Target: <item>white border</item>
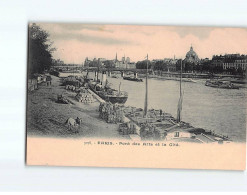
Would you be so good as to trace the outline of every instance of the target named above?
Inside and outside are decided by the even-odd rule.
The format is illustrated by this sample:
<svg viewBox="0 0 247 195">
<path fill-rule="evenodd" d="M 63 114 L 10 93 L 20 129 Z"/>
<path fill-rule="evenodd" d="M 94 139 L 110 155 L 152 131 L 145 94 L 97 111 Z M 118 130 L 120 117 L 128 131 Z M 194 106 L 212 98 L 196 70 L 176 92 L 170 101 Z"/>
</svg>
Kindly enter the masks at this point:
<svg viewBox="0 0 247 195">
<path fill-rule="evenodd" d="M 1 68 L 0 89 L 0 190 L 17 191 L 137 191 L 247 191 L 247 172 L 223 171 L 181 170 L 151 169 L 132 169 L 69 167 L 25 167 L 24 161 L 25 149 L 25 88 L 27 52 L 27 21 L 43 21 L 97 23 L 132 24 L 149 24 L 219 26 L 247 27 L 246 21 L 247 17 L 247 1 L 213 0 L 160 1 L 150 0 L 135 1 L 131 0 L 119 1 L 102 0 L 80 1 L 59 1 L 55 0 L 29 1 L 8 0 L 0 2 L 0 64 Z"/>
</svg>

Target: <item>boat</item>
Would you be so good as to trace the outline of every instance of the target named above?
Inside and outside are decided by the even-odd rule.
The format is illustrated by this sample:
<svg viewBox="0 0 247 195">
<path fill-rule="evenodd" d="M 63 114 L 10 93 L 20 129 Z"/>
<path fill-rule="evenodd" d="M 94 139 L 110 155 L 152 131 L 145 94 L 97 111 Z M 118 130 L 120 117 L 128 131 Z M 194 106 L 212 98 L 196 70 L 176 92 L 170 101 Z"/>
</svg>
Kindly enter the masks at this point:
<svg viewBox="0 0 247 195">
<path fill-rule="evenodd" d="M 112 75 L 111 78 L 120 78 L 116 75 Z"/>
<path fill-rule="evenodd" d="M 190 78 L 183 78 L 182 81 L 185 82 L 190 82 L 197 83 L 197 81 Z"/>
<path fill-rule="evenodd" d="M 143 82 L 143 80 L 139 78 L 129 77 L 123 77 L 124 80 L 127 80 L 139 82 Z"/>
<path fill-rule="evenodd" d="M 210 79 L 212 80 L 208 80 L 205 82 L 205 86 L 217 88 L 232 89 L 239 89 L 239 87 L 233 84 L 229 81 L 224 81 L 216 80 Z"/>
<path fill-rule="evenodd" d="M 138 78 L 137 73 L 136 71 L 134 74 L 134 76 L 123 76 L 123 79 L 126 80 L 134 81 L 138 82 L 142 82 L 144 81 L 140 78 Z"/>
<path fill-rule="evenodd" d="M 170 80 L 179 81 L 180 83 L 180 78 L 176 77 L 166 77 L 155 75 L 149 75 L 149 78 L 157 79 L 162 80 Z M 184 82 L 188 82 L 197 83 L 197 81 L 191 78 L 182 78 L 183 83 Z"/>
<path fill-rule="evenodd" d="M 88 87 L 96 94 L 100 97 L 107 102 L 111 102 L 113 104 L 117 103 L 119 104 L 123 104 L 127 101 L 128 97 L 128 93 L 124 91 L 120 91 L 113 89 L 112 88 L 108 86 L 104 86 L 97 82 L 91 81 L 88 83 Z"/>
<path fill-rule="evenodd" d="M 182 82 L 191 82 L 195 83 L 198 82 L 190 78 L 182 78 Z M 179 81 L 180 83 L 180 78 L 176 77 L 164 77 L 165 80 L 170 80 Z"/>
<path fill-rule="evenodd" d="M 116 104 L 116 103 L 120 104 L 124 104 L 127 101 L 128 97 L 128 93 L 120 90 L 121 83 L 120 82 L 119 89 L 119 90 L 114 89 L 110 87 L 110 83 L 106 80 L 106 75 L 103 71 L 102 76 L 102 81 L 98 80 L 89 80 L 87 84 L 89 88 L 90 89 L 97 95 L 107 102 L 111 102 L 112 104 Z"/>
<path fill-rule="evenodd" d="M 217 134 L 211 131 L 206 130 L 201 128 L 196 128 L 187 123 L 183 121 L 181 115 L 183 102 L 182 83 L 183 82 L 182 75 L 182 60 L 181 63 L 181 68 L 179 82 L 180 80 L 179 93 L 179 97 L 177 109 L 177 118 L 172 117 L 169 113 L 166 113 L 161 110 L 148 109 L 148 54 L 147 57 L 147 62 L 146 81 L 145 86 L 146 84 L 146 91 L 145 95 L 144 110 L 141 109 L 131 108 L 127 115 L 129 119 L 139 125 L 140 125 L 139 133 L 141 140 L 170 140 L 178 142 L 185 142 L 208 143 L 217 143 L 221 144 L 225 143 L 229 143 L 232 141 L 226 136 Z"/>
<path fill-rule="evenodd" d="M 148 109 L 148 64 L 150 63 L 148 60 L 148 54 L 146 57 L 147 68 L 146 66 L 145 91 L 145 95 L 144 108 L 139 108 L 131 106 L 117 105 L 112 106 L 112 104 L 108 103 L 102 102 L 99 107 L 100 117 L 109 123 L 119 123 L 119 134 L 124 135 L 129 135 L 132 140 L 133 136 L 135 140 L 138 139 L 139 141 L 144 140 L 148 140 L 171 141 L 175 144 L 178 142 L 207 143 L 217 143 L 221 144 L 225 143 L 229 143 L 232 141 L 226 136 L 222 135 L 200 128 L 193 127 L 193 126 L 186 122 L 182 121 L 182 114 L 181 116 L 183 100 L 182 83 L 182 59 L 181 61 L 180 82 L 179 93 L 179 97 L 177 109 L 177 117 L 175 118 L 170 114 L 160 109 Z M 91 86 L 92 82 L 88 84 L 95 93 L 102 97 L 101 93 L 102 89 L 102 83 L 94 81 L 94 85 Z"/>
</svg>

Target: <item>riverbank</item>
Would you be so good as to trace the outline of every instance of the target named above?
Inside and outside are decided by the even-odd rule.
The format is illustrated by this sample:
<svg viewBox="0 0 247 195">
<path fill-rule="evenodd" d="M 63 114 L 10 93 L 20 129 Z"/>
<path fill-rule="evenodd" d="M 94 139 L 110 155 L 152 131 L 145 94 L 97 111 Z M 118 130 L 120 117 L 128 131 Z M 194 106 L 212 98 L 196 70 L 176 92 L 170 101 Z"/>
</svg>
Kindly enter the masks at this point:
<svg viewBox="0 0 247 195">
<path fill-rule="evenodd" d="M 74 99 L 76 93 L 66 90 L 64 86 L 61 86 L 61 78 L 56 77 L 52 75 L 52 83 L 50 86 L 46 86 L 45 83 L 40 84 L 37 90 L 28 93 L 27 112 L 27 136 L 38 136 L 61 137 L 71 137 L 75 138 L 88 137 L 112 138 L 123 139 L 129 139 L 129 136 L 123 136 L 118 133 L 118 124 L 111 124 L 107 123 L 99 118 L 98 107 L 99 109 L 99 102 L 95 101 L 94 103 L 90 104 L 84 104 L 79 102 Z M 65 125 L 66 120 L 71 117 L 72 118 L 82 118 L 83 120 L 81 125 L 71 130 Z M 70 104 L 63 104 L 57 103 L 57 95 L 62 95 L 67 98 L 70 102 Z M 78 133 L 76 132 L 78 129 Z"/>
<path fill-rule="evenodd" d="M 98 106 L 98 102 L 88 105 L 77 102 L 74 98 L 76 94 L 73 92 L 65 90 L 65 86 L 60 86 L 62 79 L 54 76 L 52 82 L 52 86 L 39 85 L 39 89 L 29 93 L 28 97 L 30 108 L 27 112 L 28 116 L 28 135 L 33 135 L 63 137 L 87 137 L 126 138 L 118 133 L 118 125 L 107 123 L 99 118 Z M 218 134 L 228 135 L 234 141 L 245 142 L 246 106 L 246 90 L 242 89 L 236 90 L 218 89 L 205 86 L 203 80 L 197 80 L 197 83 L 187 82 L 183 82 L 182 87 L 184 91 L 183 102 L 183 108 L 182 119 L 195 127 L 211 130 Z M 161 109 L 175 117 L 176 115 L 179 90 L 178 82 L 170 80 L 149 79 L 149 109 Z M 125 105 L 139 108 L 143 108 L 145 86 L 145 82 L 134 82 L 116 78 L 106 77 L 116 90 L 121 82 L 121 90 L 128 92 L 129 96 Z M 84 119 L 82 126 L 78 127 L 79 134 L 68 130 L 64 123 L 69 117 L 74 118 L 80 117 Z M 63 94 L 72 104 L 60 104 L 56 103 L 57 95 Z M 90 79 L 94 77 L 94 73 L 90 72 L 89 75 Z M 81 72 L 80 76 L 86 74 Z M 156 92 L 159 88 L 159 93 Z M 102 127 L 105 130 L 101 131 Z"/>
</svg>

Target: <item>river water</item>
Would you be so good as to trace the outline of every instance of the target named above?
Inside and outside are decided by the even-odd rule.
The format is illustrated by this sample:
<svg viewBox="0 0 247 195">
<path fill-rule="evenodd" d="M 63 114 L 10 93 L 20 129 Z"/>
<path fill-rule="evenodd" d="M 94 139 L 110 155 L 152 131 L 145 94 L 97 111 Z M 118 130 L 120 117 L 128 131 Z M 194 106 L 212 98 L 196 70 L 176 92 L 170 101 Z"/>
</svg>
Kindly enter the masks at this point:
<svg viewBox="0 0 247 195">
<path fill-rule="evenodd" d="M 182 82 L 183 99 L 182 120 L 189 123 L 193 126 L 202 128 L 213 131 L 220 134 L 227 135 L 234 141 L 242 142 L 246 142 L 246 104 L 247 90 L 246 88 L 234 89 L 221 89 L 204 86 L 205 80 L 197 80 L 197 83 L 187 82 Z M 176 117 L 177 113 L 177 107 L 179 96 L 179 82 L 171 80 L 159 80 L 150 78 L 148 81 L 148 108 L 161 109 L 168 113 L 169 113 Z M 133 106 L 143 108 L 144 106 L 145 92 L 145 82 L 136 82 L 125 80 L 121 78 L 111 78 L 107 77 L 108 81 L 111 83 L 113 88 L 118 89 L 120 81 L 121 83 L 121 91 L 127 91 L 129 95 L 125 106 Z M 88 76 L 93 77 L 94 73 L 90 73 Z M 100 74 L 98 78 L 102 78 Z"/>
</svg>

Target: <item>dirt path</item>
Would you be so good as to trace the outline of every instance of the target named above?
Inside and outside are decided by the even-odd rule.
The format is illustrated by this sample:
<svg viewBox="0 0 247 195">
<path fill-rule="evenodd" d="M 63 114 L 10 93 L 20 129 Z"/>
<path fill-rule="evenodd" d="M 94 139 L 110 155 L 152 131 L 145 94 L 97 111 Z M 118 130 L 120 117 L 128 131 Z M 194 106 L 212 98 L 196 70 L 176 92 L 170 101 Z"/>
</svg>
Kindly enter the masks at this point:
<svg viewBox="0 0 247 195">
<path fill-rule="evenodd" d="M 99 118 L 98 108 L 99 104 L 98 101 L 92 104 L 86 105 L 82 103 L 77 102 L 74 98 L 76 94 L 73 92 L 67 91 L 64 86 L 61 86 L 60 78 L 52 76 L 52 86 L 46 86 L 45 83 L 39 85 L 39 89 L 32 92 L 28 94 L 27 113 L 27 132 L 28 136 L 38 136 L 61 137 L 79 137 L 77 138 L 86 137 L 115 138 L 122 139 L 120 138 L 129 139 L 129 137 L 120 135 L 117 130 L 119 125 L 115 124 L 109 124 Z M 65 124 L 65 121 L 70 117 L 74 118 L 79 117 L 83 119 L 82 125 L 73 130 L 69 130 Z M 61 104 L 56 102 L 57 96 L 62 94 L 70 99 L 73 104 Z M 78 128 L 79 133 L 75 133 Z"/>
</svg>

